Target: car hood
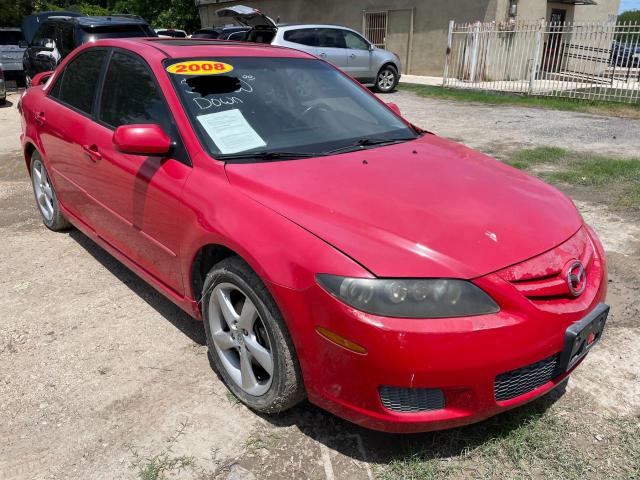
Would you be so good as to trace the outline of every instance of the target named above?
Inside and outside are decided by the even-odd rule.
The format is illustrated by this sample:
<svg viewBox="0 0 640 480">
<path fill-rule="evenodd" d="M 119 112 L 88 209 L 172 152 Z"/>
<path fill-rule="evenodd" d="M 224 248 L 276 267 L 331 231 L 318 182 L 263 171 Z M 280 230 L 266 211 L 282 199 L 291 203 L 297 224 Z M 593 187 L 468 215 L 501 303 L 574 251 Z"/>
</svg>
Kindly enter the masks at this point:
<svg viewBox="0 0 640 480">
<path fill-rule="evenodd" d="M 582 219 L 571 201 L 555 188 L 485 155 L 433 135 L 426 135 L 416 140 L 401 144 L 320 158 L 249 164 L 227 164 L 226 169 L 230 183 L 258 202 L 279 213 L 332 245 L 379 277 L 442 277 L 473 278 L 501 269 L 549 250 L 572 236 L 582 226 Z"/>
</svg>

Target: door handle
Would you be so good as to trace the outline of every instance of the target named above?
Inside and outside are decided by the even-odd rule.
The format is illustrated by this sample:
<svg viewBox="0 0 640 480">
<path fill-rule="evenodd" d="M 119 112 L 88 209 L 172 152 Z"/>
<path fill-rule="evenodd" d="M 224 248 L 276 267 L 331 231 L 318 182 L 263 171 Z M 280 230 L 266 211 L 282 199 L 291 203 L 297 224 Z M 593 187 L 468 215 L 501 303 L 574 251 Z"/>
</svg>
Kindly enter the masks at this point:
<svg viewBox="0 0 640 480">
<path fill-rule="evenodd" d="M 353 53 L 349 55 L 349 58 L 353 58 L 352 59 L 356 57 L 357 56 Z"/>
<path fill-rule="evenodd" d="M 34 116 L 34 120 L 39 126 L 43 126 L 45 123 L 46 119 L 44 113 L 45 112 L 37 112 Z"/>
<path fill-rule="evenodd" d="M 83 145 L 82 148 L 84 152 L 91 161 L 96 162 L 102 159 L 102 156 L 98 149 L 98 147 L 94 144 L 90 145 Z"/>
<path fill-rule="evenodd" d="M 326 53 L 322 52 L 324 53 L 321 53 L 320 52 L 319 57 L 324 58 L 328 57 L 327 56 Z"/>
</svg>

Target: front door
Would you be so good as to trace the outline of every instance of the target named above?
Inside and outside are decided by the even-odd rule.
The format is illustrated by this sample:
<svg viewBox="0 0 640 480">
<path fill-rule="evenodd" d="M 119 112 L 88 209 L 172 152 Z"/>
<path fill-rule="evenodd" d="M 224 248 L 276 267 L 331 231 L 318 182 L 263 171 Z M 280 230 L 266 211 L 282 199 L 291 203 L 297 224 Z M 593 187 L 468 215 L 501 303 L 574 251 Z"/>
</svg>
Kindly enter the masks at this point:
<svg viewBox="0 0 640 480">
<path fill-rule="evenodd" d="M 372 72 L 372 54 L 371 45 L 359 35 L 345 29 L 343 32 L 345 42 L 348 52 L 347 67 L 345 71 L 350 75 L 360 80 L 367 81 L 374 81 L 377 72 Z"/>
<path fill-rule="evenodd" d="M 563 30 L 566 17 L 566 10 L 562 9 L 552 9 L 549 22 L 549 34 L 544 48 L 543 69 L 544 72 L 558 72 L 563 62 L 563 54 L 564 44 L 562 41 Z"/>
<path fill-rule="evenodd" d="M 107 68 L 99 101 L 93 145 L 101 158 L 96 162 L 91 190 L 103 207 L 104 228 L 98 233 L 106 240 L 167 286 L 179 294 L 183 293 L 182 274 L 178 260 L 181 235 L 180 221 L 185 215 L 180 199 L 183 186 L 191 171 L 190 163 L 171 114 L 147 64 L 135 54 L 121 50 L 114 50 Z M 153 123 L 160 125 L 173 142 L 174 146 L 169 156 L 153 156 L 125 154 L 114 148 L 112 140 L 114 131 L 119 125 Z"/>
</svg>

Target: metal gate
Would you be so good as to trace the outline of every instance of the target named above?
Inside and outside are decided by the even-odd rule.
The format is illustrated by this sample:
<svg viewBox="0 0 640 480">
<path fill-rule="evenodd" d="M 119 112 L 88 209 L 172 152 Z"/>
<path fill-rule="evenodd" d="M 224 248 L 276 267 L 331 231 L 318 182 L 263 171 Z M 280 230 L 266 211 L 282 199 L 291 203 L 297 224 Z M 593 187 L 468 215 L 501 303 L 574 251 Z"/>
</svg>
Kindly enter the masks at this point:
<svg viewBox="0 0 640 480">
<path fill-rule="evenodd" d="M 636 102 L 640 99 L 640 25 L 633 23 L 599 23 L 581 24 L 565 22 L 528 24 L 522 23 L 475 23 L 457 24 L 452 21 L 449 28 L 447 53 L 444 71 L 444 85 L 448 87 L 508 92 L 526 93 L 532 95 L 558 96 L 585 99 Z"/>
<path fill-rule="evenodd" d="M 363 23 L 364 21 L 363 30 L 366 38 L 378 48 L 385 48 L 387 32 L 388 15 L 388 11 L 380 11 L 378 12 L 364 12 Z"/>
</svg>

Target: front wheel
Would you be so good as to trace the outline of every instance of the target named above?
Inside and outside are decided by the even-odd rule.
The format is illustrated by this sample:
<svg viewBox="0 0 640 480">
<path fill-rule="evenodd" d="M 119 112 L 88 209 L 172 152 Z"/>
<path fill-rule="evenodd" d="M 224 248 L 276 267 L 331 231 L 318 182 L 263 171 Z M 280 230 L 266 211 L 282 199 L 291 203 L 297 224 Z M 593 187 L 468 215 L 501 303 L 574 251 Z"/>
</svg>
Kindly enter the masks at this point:
<svg viewBox="0 0 640 480">
<path fill-rule="evenodd" d="M 293 343 L 275 302 L 259 278 L 244 261 L 237 257 L 231 257 L 215 265 L 207 276 L 203 289 L 202 305 L 205 330 L 209 352 L 215 370 L 234 395 L 249 407 L 260 412 L 273 413 L 285 410 L 300 402 L 306 395 Z"/>
<path fill-rule="evenodd" d="M 377 76 L 375 86 L 376 91 L 383 93 L 388 93 L 394 90 L 399 80 L 399 76 L 397 71 L 392 65 L 387 65 L 382 67 Z"/>
</svg>

